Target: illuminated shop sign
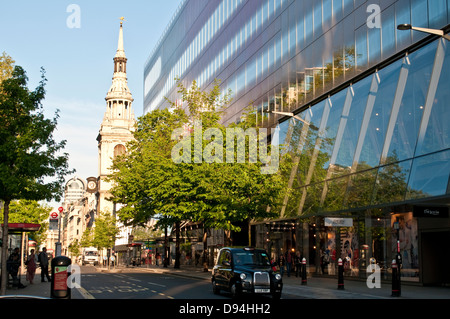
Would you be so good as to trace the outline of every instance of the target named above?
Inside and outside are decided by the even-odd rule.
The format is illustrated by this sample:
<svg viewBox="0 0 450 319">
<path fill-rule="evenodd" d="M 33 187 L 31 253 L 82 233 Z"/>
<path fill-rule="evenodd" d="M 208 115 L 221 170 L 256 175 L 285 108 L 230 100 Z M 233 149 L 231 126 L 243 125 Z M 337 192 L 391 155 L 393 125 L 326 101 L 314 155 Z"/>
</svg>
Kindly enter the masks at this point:
<svg viewBox="0 0 450 319">
<path fill-rule="evenodd" d="M 448 218 L 449 216 L 449 212 L 448 207 L 439 207 L 419 206 L 414 206 L 413 211 L 413 216 L 416 217 L 429 217 Z"/>
</svg>

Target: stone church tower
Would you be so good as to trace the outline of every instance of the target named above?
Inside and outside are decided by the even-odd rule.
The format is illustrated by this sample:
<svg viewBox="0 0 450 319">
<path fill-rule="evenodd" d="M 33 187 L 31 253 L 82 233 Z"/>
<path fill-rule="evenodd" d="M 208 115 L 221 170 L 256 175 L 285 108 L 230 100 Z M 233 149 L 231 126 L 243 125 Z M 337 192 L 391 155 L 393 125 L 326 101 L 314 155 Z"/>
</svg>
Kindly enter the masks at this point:
<svg viewBox="0 0 450 319">
<path fill-rule="evenodd" d="M 110 196 L 109 193 L 111 186 L 105 179 L 110 173 L 110 168 L 112 165 L 112 158 L 126 152 L 126 143 L 133 139 L 133 135 L 135 120 L 135 116 L 132 107 L 133 98 L 127 84 L 127 59 L 124 52 L 123 31 L 123 18 L 121 18 L 119 33 L 118 46 L 114 60 L 114 68 L 112 84 L 106 96 L 106 109 L 97 139 L 98 143 L 98 168 L 99 172 L 97 190 L 98 202 L 97 212 L 108 212 L 115 213 L 116 209 L 112 202 L 105 200 Z"/>
</svg>

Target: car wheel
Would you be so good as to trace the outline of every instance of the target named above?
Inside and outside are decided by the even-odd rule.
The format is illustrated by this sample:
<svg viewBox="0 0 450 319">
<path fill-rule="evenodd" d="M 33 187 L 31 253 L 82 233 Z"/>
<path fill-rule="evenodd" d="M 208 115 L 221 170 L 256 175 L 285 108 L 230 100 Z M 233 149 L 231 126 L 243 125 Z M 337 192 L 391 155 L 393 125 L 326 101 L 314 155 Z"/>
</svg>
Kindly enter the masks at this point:
<svg viewBox="0 0 450 319">
<path fill-rule="evenodd" d="M 232 296 L 233 299 L 235 299 L 239 297 L 239 293 L 238 288 L 236 285 L 236 283 L 233 283 L 230 288 L 230 292 Z"/>
<path fill-rule="evenodd" d="M 216 282 L 214 278 L 212 281 L 212 289 L 214 294 L 219 294 L 220 292 L 220 288 L 218 287 Z"/>
</svg>

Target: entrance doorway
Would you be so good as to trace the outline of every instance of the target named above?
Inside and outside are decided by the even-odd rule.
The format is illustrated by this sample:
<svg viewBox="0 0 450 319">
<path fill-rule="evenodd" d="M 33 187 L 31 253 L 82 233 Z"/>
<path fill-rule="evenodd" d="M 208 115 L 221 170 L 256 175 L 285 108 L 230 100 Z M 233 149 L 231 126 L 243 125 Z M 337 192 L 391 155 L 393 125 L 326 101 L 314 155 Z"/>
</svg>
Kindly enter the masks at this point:
<svg viewBox="0 0 450 319">
<path fill-rule="evenodd" d="M 450 273 L 448 270 L 448 266 L 450 262 L 450 254 L 447 253 L 445 247 L 450 241 L 450 231 L 442 231 L 438 232 L 421 232 L 422 266 L 422 281 L 424 285 L 450 285 Z"/>
</svg>

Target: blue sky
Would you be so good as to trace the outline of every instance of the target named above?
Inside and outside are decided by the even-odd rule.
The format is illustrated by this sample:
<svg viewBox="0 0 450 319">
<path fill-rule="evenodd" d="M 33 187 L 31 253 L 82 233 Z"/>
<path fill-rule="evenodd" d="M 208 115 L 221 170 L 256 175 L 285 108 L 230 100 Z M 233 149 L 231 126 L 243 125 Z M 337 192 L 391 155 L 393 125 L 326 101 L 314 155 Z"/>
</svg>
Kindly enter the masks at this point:
<svg viewBox="0 0 450 319">
<path fill-rule="evenodd" d="M 144 64 L 179 5 L 180 0 L 133 0 L 129 1 L 103 0 L 73 0 L 69 1 L 55 0 L 38 1 L 34 0 L 8 1 L 3 0 L 0 5 L 0 54 L 4 51 L 26 70 L 29 80 L 29 89 L 34 89 L 40 80 L 40 67 L 44 68 L 48 79 L 44 104 L 48 117 L 52 117 L 56 109 L 60 109 L 60 118 L 55 136 L 58 140 L 67 139 L 66 151 L 70 156 L 70 167 L 77 170 L 76 175 L 83 179 L 98 175 L 97 146 L 96 139 L 106 107 L 105 96 L 111 84 L 113 72 L 113 60 L 116 50 L 121 16 L 125 17 L 124 28 L 124 40 L 125 52 L 128 59 L 127 67 L 128 85 L 133 95 L 134 101 L 133 107 L 137 118 L 143 113 L 143 72 Z M 73 11 L 66 12 L 70 4 L 77 4 L 80 10 L 80 28 L 68 28 L 67 20 L 72 21 Z"/>
</svg>

